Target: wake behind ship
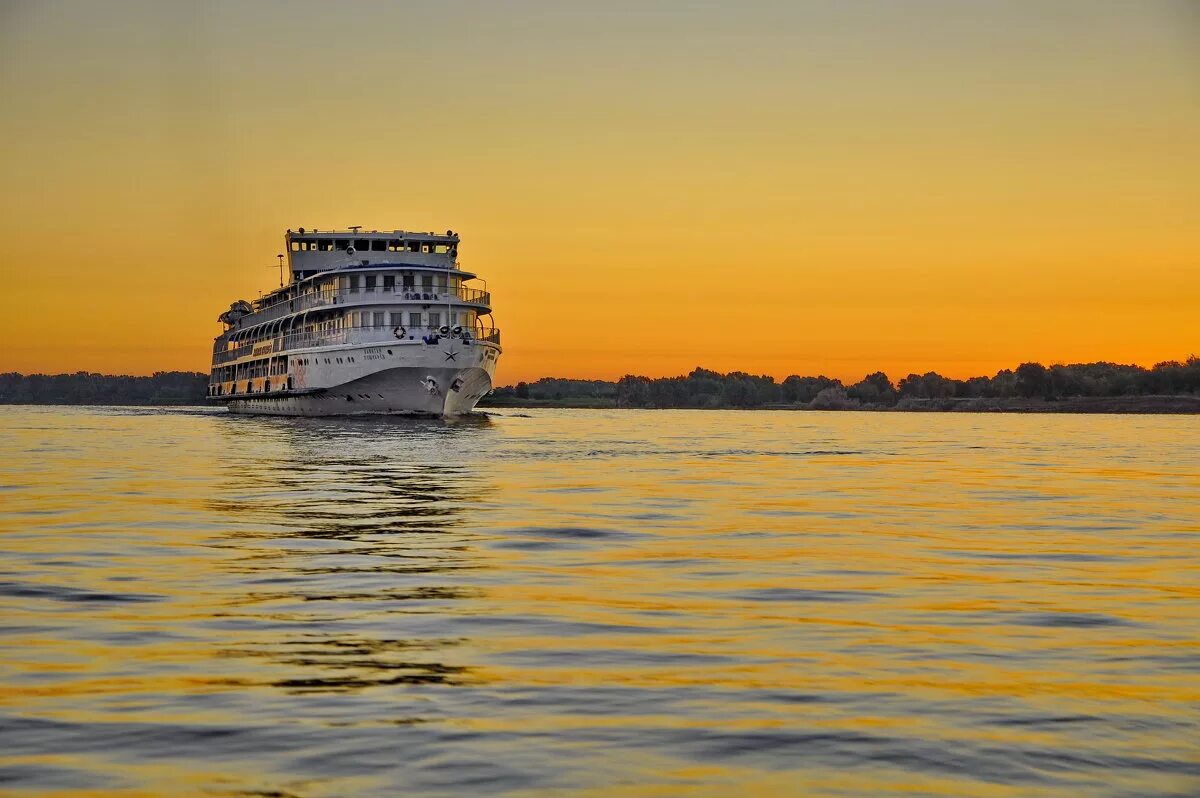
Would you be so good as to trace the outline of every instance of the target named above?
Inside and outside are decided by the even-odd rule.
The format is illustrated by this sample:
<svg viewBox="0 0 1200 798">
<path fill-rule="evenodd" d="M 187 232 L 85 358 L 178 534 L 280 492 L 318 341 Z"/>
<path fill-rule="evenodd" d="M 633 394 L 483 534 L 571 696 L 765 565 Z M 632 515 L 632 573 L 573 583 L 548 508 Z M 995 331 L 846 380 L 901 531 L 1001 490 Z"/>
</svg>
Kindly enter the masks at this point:
<svg viewBox="0 0 1200 798">
<path fill-rule="evenodd" d="M 301 227 L 297 233 L 288 229 L 285 239 L 291 282 L 251 303 L 240 299 L 218 317 L 226 329 L 215 339 L 208 400 L 226 404 L 231 412 L 307 416 L 387 413 L 438 415 L 457 415 L 469 412 L 490 389 L 501 349 L 499 332 L 491 323 L 491 297 L 486 289 L 465 286 L 477 276 L 460 268 L 457 258 L 460 237 L 450 230 L 445 235 L 397 231 L 308 231 Z"/>
</svg>

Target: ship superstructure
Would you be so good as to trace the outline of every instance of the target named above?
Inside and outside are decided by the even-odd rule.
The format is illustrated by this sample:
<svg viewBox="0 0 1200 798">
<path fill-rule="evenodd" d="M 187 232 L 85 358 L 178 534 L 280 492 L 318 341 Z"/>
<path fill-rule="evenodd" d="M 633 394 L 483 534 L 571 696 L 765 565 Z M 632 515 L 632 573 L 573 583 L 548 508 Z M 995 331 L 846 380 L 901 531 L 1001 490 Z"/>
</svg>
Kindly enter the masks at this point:
<svg viewBox="0 0 1200 798">
<path fill-rule="evenodd" d="M 490 389 L 500 351 L 500 334 L 491 322 L 491 297 L 485 286 L 467 286 L 477 276 L 461 268 L 458 259 L 459 236 L 452 231 L 442 234 L 401 231 L 324 231 L 300 229 L 285 235 L 290 282 L 252 302 L 238 300 L 218 318 L 226 327 L 215 339 L 208 397 L 235 412 L 286 415 L 336 415 L 374 413 L 456 415 L 469 412 Z"/>
</svg>

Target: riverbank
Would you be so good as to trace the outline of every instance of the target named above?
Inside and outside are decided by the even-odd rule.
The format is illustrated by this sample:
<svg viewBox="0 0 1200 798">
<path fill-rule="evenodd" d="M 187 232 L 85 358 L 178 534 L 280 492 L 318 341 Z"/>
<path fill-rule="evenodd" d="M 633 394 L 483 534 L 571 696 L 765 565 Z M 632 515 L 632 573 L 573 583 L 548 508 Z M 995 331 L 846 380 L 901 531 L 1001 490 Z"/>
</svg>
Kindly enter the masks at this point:
<svg viewBox="0 0 1200 798">
<path fill-rule="evenodd" d="M 797 411 L 820 410 L 836 410 L 890 412 L 969 412 L 992 413 L 1079 413 L 1102 414 L 1200 414 L 1200 396 L 1189 395 L 1076 397 L 1054 400 L 1015 398 L 974 398 L 904 399 L 892 405 L 870 404 L 849 404 L 815 408 L 811 404 L 770 404 L 752 408 L 720 407 L 691 409 L 721 409 L 725 410 L 754 409 Z M 575 397 L 560 399 L 519 399 L 485 397 L 478 406 L 482 409 L 523 408 L 580 409 L 621 409 L 615 399 L 588 399 Z M 635 408 L 640 409 L 690 409 L 684 408 Z"/>
<path fill-rule="evenodd" d="M 616 381 L 551 378 L 497 388 L 479 403 L 480 408 L 861 410 L 901 412 L 944 412 L 1200 414 L 1200 359 L 1193 356 L 1182 362 L 1162 362 L 1149 369 L 1133 365 L 1101 363 L 1044 366 L 1030 362 L 986 378 L 952 379 L 933 373 L 911 374 L 895 383 L 880 371 L 849 385 L 829 376 L 790 376 L 778 383 L 774 377 L 740 372 L 721 373 L 698 368 L 683 376 L 652 378 L 628 375 Z M 158 372 L 149 376 L 105 375 L 78 371 L 74 374 L 42 375 L 0 374 L 0 405 L 206 405 L 207 375 L 197 372 Z"/>
</svg>

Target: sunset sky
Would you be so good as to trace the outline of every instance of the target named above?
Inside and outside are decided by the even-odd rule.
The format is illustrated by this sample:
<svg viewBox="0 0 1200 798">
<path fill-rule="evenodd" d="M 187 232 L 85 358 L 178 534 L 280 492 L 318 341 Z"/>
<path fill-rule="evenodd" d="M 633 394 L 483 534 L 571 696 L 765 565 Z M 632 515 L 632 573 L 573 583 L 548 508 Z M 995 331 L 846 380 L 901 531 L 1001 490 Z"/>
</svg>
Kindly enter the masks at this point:
<svg viewBox="0 0 1200 798">
<path fill-rule="evenodd" d="M 1183 2 L 643 2 L 206 3 L 0 3 L 0 271 L 0 371 L 145 373 L 175 369 L 207 371 L 219 311 L 277 285 L 276 259 L 286 227 L 459 230 L 463 265 L 487 278 L 505 348 L 497 383 L 548 376 L 609 378 L 683 373 L 693 368 L 860 378 L 866 371 L 989 374 L 1024 360 L 1154 362 L 1200 352 L 1200 4 Z"/>
</svg>

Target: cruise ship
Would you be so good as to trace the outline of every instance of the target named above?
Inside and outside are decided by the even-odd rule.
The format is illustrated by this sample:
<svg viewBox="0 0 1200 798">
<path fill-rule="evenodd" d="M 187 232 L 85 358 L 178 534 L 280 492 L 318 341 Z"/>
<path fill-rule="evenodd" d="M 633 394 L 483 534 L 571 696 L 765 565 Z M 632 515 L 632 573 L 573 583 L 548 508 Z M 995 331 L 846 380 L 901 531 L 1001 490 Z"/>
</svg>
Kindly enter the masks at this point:
<svg viewBox="0 0 1200 798">
<path fill-rule="evenodd" d="M 443 234 L 400 231 L 367 231 L 354 226 L 347 230 L 287 230 L 285 255 L 280 255 L 281 287 L 253 301 L 237 300 L 218 319 L 225 327 L 214 343 L 208 399 L 238 413 L 311 416 L 374 414 L 460 415 L 469 412 L 490 389 L 501 350 L 499 332 L 491 322 L 491 298 L 485 284 L 475 288 L 476 275 L 462 269 L 458 261 L 459 237 L 453 230 Z M 291 280 L 282 278 L 285 257 Z"/>
</svg>

